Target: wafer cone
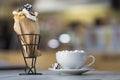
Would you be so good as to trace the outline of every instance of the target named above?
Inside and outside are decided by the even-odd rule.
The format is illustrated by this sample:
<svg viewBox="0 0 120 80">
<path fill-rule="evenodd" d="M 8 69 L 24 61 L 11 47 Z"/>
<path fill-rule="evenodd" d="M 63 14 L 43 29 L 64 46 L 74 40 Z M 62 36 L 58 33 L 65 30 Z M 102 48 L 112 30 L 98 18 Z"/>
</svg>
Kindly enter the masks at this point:
<svg viewBox="0 0 120 80">
<path fill-rule="evenodd" d="M 22 12 L 13 11 L 14 19 L 15 23 L 14 21 L 14 29 L 17 34 L 40 34 L 39 23 L 38 24 L 38 19 L 37 17 L 35 21 L 30 19 L 26 17 L 25 13 L 21 11 Z M 20 39 L 21 43 L 21 44 L 38 44 L 39 40 L 39 38 L 37 35 L 36 39 L 36 43 L 35 42 L 35 37 L 31 35 L 27 35 L 25 36 L 21 36 L 21 41 Z M 23 47 L 25 54 L 26 57 L 32 57 L 33 55 L 34 46 L 23 46 Z M 34 56 L 40 56 L 41 55 L 39 49 L 38 51 L 37 46 L 35 46 L 35 51 Z M 35 13 L 35 16 L 37 16 L 37 13 Z"/>
</svg>

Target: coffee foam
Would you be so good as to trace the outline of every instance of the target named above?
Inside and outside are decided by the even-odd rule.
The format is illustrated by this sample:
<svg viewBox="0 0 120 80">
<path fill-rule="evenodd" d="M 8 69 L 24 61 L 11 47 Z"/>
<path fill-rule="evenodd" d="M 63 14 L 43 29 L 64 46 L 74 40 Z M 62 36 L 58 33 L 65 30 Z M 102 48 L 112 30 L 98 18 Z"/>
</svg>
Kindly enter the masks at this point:
<svg viewBox="0 0 120 80">
<path fill-rule="evenodd" d="M 74 53 L 85 53 L 85 51 L 83 50 L 69 50 L 71 51 L 67 50 L 64 50 L 56 52 L 57 54 L 62 53 L 69 53 L 67 54 Z"/>
</svg>

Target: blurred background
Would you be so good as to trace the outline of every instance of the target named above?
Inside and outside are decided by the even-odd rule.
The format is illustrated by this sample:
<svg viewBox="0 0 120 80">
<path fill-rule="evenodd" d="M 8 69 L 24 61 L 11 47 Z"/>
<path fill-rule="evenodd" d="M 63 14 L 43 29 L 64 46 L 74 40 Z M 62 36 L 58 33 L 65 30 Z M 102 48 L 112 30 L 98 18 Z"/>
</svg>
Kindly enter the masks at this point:
<svg viewBox="0 0 120 80">
<path fill-rule="evenodd" d="M 17 36 L 13 29 L 14 22 L 13 18 L 12 11 L 17 9 L 24 5 L 24 4 L 29 3 L 33 5 L 34 11 L 40 12 L 39 13 L 39 20 L 41 35 L 40 49 L 42 54 L 43 55 L 39 57 L 37 61 L 37 68 L 40 70 L 48 69 L 55 61 L 56 63 L 55 54 L 56 52 L 60 50 L 84 50 L 89 54 L 93 54 L 96 58 L 96 62 L 91 67 L 95 68 L 97 70 L 116 71 L 120 71 L 120 40 L 120 0 L 0 0 L 0 70 L 11 69 L 19 69 L 23 67 L 24 67 L 24 63 L 22 55 L 20 50 L 18 41 Z"/>
</svg>

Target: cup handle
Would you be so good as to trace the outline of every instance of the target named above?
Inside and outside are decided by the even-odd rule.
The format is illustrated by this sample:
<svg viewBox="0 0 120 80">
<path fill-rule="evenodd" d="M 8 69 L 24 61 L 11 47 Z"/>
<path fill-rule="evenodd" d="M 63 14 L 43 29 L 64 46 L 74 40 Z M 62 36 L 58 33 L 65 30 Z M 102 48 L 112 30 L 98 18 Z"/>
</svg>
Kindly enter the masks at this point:
<svg viewBox="0 0 120 80">
<path fill-rule="evenodd" d="M 92 58 L 92 62 L 84 66 L 88 66 L 87 67 L 92 65 L 95 61 L 95 57 L 91 55 L 89 55 L 88 58 Z"/>
</svg>

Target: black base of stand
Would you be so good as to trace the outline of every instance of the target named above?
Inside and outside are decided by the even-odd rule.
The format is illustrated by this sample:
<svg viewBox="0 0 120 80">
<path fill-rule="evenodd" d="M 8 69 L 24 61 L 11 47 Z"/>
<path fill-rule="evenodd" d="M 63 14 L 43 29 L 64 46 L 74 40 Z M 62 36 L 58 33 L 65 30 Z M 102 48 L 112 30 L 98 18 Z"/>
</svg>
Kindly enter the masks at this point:
<svg viewBox="0 0 120 80">
<path fill-rule="evenodd" d="M 42 75 L 42 73 L 19 73 L 19 75 Z"/>
</svg>

